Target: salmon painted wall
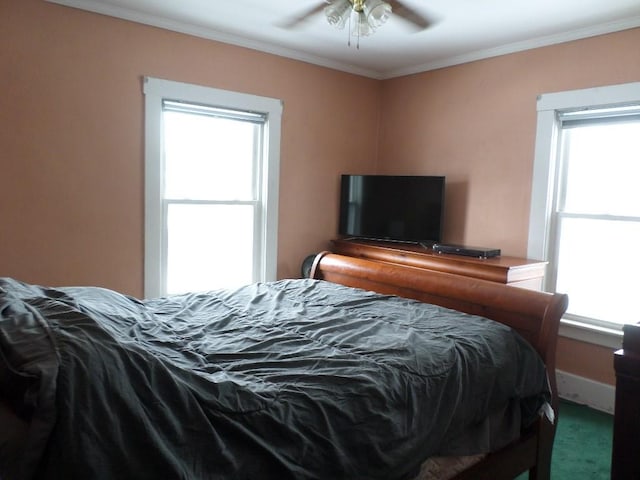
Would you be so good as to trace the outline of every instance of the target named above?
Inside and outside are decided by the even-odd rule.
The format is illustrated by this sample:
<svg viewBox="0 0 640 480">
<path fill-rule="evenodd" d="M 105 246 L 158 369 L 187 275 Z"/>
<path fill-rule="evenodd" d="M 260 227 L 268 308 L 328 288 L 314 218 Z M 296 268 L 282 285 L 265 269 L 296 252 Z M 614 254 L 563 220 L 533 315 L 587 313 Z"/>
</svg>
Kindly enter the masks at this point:
<svg viewBox="0 0 640 480">
<path fill-rule="evenodd" d="M 377 154 L 376 139 L 381 82 L 275 56 L 35 0 L 3 0 L 0 9 L 0 124 L 0 218 L 3 224 L 0 239 L 0 274 L 40 284 L 95 284 L 140 296 L 143 291 L 144 104 L 141 79 L 145 75 L 282 99 L 284 103 L 281 150 L 278 277 L 296 277 L 306 254 L 326 248 L 337 227 L 339 174 L 346 170 L 373 171 Z"/>
<path fill-rule="evenodd" d="M 536 128 L 536 101 L 539 94 L 560 91 L 640 81 L 640 28 L 621 32 L 513 54 L 385 81 L 382 90 L 379 160 L 381 173 L 428 174 L 447 175 L 447 185 L 444 241 L 501 248 L 504 254 L 526 257 L 532 174 Z M 606 383 L 614 383 L 611 349 L 561 338 L 558 352 L 558 365 L 561 369 Z"/>
<path fill-rule="evenodd" d="M 324 249 L 336 230 L 339 173 L 446 174 L 448 181 L 445 241 L 500 247 L 507 254 L 526 255 L 537 94 L 640 80 L 640 28 L 385 81 L 372 80 L 274 56 L 35 0 L 3 0 L 0 6 L 0 125 L 0 220 L 0 274 L 36 283 L 101 285 L 138 296 L 143 291 L 143 198 L 144 118 L 141 79 L 146 75 L 279 98 L 284 101 L 281 159 L 278 277 L 297 277 L 301 261 L 308 253 Z M 560 338 L 558 367 L 602 382 L 613 383 L 610 349 Z"/>
</svg>

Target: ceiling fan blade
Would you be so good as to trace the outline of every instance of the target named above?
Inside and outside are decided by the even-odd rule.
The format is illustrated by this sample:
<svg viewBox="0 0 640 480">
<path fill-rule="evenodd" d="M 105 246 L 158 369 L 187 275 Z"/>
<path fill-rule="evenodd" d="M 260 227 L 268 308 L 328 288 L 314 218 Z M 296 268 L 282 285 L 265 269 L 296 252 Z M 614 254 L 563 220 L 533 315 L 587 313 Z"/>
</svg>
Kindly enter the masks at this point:
<svg viewBox="0 0 640 480">
<path fill-rule="evenodd" d="M 283 21 L 278 24 L 281 28 L 291 29 L 296 27 L 305 20 L 309 17 L 314 15 L 318 13 L 324 9 L 330 2 L 326 0 L 314 7 L 302 13 Z"/>
<path fill-rule="evenodd" d="M 406 6 L 401 0 L 385 0 L 392 6 L 392 15 L 396 15 L 402 18 L 412 24 L 418 29 L 423 30 L 435 24 L 435 20 L 428 18 L 410 7 Z"/>
</svg>

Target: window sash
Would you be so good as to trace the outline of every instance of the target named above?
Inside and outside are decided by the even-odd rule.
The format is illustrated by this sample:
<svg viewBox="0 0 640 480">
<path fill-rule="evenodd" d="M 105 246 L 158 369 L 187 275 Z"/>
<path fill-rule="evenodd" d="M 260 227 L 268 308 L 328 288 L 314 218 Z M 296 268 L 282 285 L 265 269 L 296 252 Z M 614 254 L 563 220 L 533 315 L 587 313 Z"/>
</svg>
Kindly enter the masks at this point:
<svg viewBox="0 0 640 480">
<path fill-rule="evenodd" d="M 263 113 L 242 110 L 223 108 L 210 105 L 199 104 L 194 102 L 188 102 L 164 99 L 162 103 L 163 111 L 170 111 L 182 113 L 195 114 L 224 119 L 235 120 L 260 124 L 264 124 L 268 117 Z"/>
<path fill-rule="evenodd" d="M 530 210 L 527 257 L 535 259 L 550 261 L 543 288 L 548 291 L 552 291 L 554 271 L 552 264 L 555 247 L 552 243 L 557 226 L 556 217 L 553 213 L 557 199 L 556 187 L 559 174 L 559 157 L 558 140 L 561 128 L 560 117 L 571 112 L 583 112 L 589 110 L 603 110 L 613 107 L 622 107 L 634 104 L 640 104 L 640 82 L 539 94 L 536 103 L 537 116 Z M 587 321 L 572 321 L 565 314 L 560 330 L 561 335 L 581 341 L 593 343 L 615 349 L 621 347 L 621 326 L 617 325 L 611 328 L 601 328 L 595 323 Z M 595 245 L 594 255 L 600 253 Z"/>
<path fill-rule="evenodd" d="M 555 241 L 559 220 L 555 214 L 559 194 L 556 188 L 560 176 L 564 173 L 560 167 L 561 152 L 558 141 L 562 133 L 563 122 L 566 129 L 581 125 L 573 119 L 582 121 L 589 120 L 590 115 L 600 118 L 610 109 L 624 107 L 633 110 L 632 105 L 640 106 L 640 82 L 541 94 L 537 100 L 537 127 L 533 172 L 527 257 L 550 261 L 543 289 L 553 292 L 555 284 L 554 259 L 556 246 Z M 565 336 L 614 348 L 620 348 L 621 325 L 608 325 L 612 328 L 600 328 L 597 321 L 592 321 L 579 318 L 576 322 L 570 320 L 571 314 L 566 314 L 560 331 Z M 596 243 L 592 254 L 597 255 L 603 253 Z M 624 121 L 620 119 L 613 119 L 609 121 Z"/>
<path fill-rule="evenodd" d="M 259 225 L 255 218 L 259 209 L 257 202 L 182 202 L 166 201 L 167 217 L 166 239 L 164 243 L 166 247 L 167 293 L 177 293 L 235 287 L 253 282 L 257 274 L 259 251 L 260 246 L 255 240 L 256 229 Z M 193 216 L 197 216 L 197 221 L 193 221 Z"/>
<path fill-rule="evenodd" d="M 576 110 L 566 110 L 558 112 L 558 119 L 561 124 L 563 129 L 580 127 L 587 125 L 599 125 L 614 123 L 640 121 L 640 105 L 633 103 L 629 105 L 622 105 L 606 108 L 587 108 Z"/>
<path fill-rule="evenodd" d="M 226 192 L 233 195 L 230 199 L 214 198 L 216 193 L 203 185 L 196 198 L 170 197 L 163 187 L 163 219 L 164 225 L 162 243 L 162 258 L 165 273 L 163 283 L 166 293 L 182 293 L 185 287 L 197 290 L 239 286 L 241 282 L 251 283 L 259 280 L 261 276 L 260 267 L 260 254 L 262 248 L 260 205 L 262 201 L 261 191 L 258 187 L 261 178 L 262 152 L 261 147 L 265 116 L 239 110 L 223 109 L 205 105 L 183 102 L 175 102 L 164 100 L 162 113 L 172 112 L 176 112 L 189 116 L 194 115 L 253 125 L 252 149 L 250 163 L 250 198 L 246 200 L 235 196 L 234 191 Z M 194 239 L 189 242 L 192 252 L 181 252 L 172 250 L 179 247 L 170 239 L 176 241 L 180 237 L 179 232 L 171 231 L 169 221 L 169 210 L 172 205 L 210 205 L 229 206 L 247 205 L 252 207 L 253 212 L 251 216 L 252 246 L 248 246 L 241 252 L 237 251 L 235 257 L 240 257 L 235 265 L 223 268 L 229 268 L 227 285 L 221 284 L 219 278 L 215 276 L 213 265 L 209 265 L 211 284 L 207 285 L 205 279 L 194 281 L 184 278 L 176 279 L 169 276 L 179 274 L 189 264 L 191 268 L 208 269 L 203 264 L 193 261 L 192 256 L 193 252 L 200 251 L 203 261 L 213 253 Z M 175 262 L 171 262 L 171 258 L 183 258 L 182 268 L 177 268 Z M 219 236 L 238 233 L 226 232 L 224 224 L 220 224 Z M 221 241 L 215 236 L 210 238 L 212 243 L 226 244 Z M 162 143 L 166 142 L 167 129 L 163 128 Z M 218 268 L 224 267 L 223 258 L 218 257 Z M 231 246 L 236 247 L 240 244 L 236 243 L 227 247 L 230 251 L 226 258 L 231 254 Z M 218 128 L 213 124 L 206 124 L 206 128 Z M 202 198 L 203 193 L 202 188 L 206 188 L 207 197 Z M 207 151 L 212 150 L 215 146 L 207 144 Z M 184 225 L 183 229 L 192 230 L 191 225 Z M 221 163 L 225 164 L 233 160 L 223 159 Z M 167 179 L 167 171 L 163 170 L 163 178 Z M 202 277 L 195 270 L 193 277 Z M 247 227 L 235 226 L 244 231 Z M 186 243 L 184 238 L 178 245 Z M 162 183 L 166 189 L 167 181 Z M 167 167 L 167 160 L 162 163 Z M 180 284 L 180 291 L 176 290 Z M 228 218 L 229 223 L 234 221 Z"/>
<path fill-rule="evenodd" d="M 175 189 L 171 195 L 166 181 L 163 185 L 162 197 L 177 199 L 225 200 L 252 199 L 262 200 L 262 191 L 259 187 L 263 177 L 262 165 L 264 161 L 263 157 L 266 153 L 263 147 L 266 124 L 264 116 L 259 116 L 260 121 L 256 121 L 257 115 L 248 112 L 224 110 L 224 115 L 216 114 L 220 109 L 210 107 L 212 114 L 202 115 L 207 117 L 237 122 L 247 125 L 253 125 L 251 146 L 253 147 L 252 152 L 246 156 L 241 154 L 242 158 L 251 157 L 248 167 L 251 177 L 248 183 L 249 187 L 242 195 L 238 195 L 236 190 L 228 191 L 228 183 L 217 184 L 218 189 L 234 194 L 227 198 L 218 191 L 211 190 L 209 185 L 192 188 L 186 192 L 182 190 L 183 195 L 176 195 Z M 162 154 L 167 155 L 167 151 L 165 143 L 168 119 L 164 114 L 169 113 L 180 113 L 186 115 L 201 115 L 200 111 L 206 107 L 194 104 L 180 103 L 182 109 L 166 108 L 166 100 L 163 104 L 163 131 L 162 140 L 165 147 Z M 203 175 L 190 178 L 197 184 L 207 177 Z M 163 173 L 165 174 L 168 167 L 168 161 L 165 157 L 163 164 Z M 228 139 L 223 137 L 221 144 L 221 148 Z M 232 134 L 239 125 L 235 125 L 233 130 L 227 133 Z M 214 125 L 207 124 L 206 128 L 215 128 Z M 229 125 L 221 124 L 222 128 L 229 128 Z M 213 145 L 207 145 L 207 148 L 212 149 Z M 230 151 L 224 150 L 227 155 Z M 202 140 L 199 136 L 196 140 Z"/>
<path fill-rule="evenodd" d="M 620 245 L 609 245 L 607 236 L 601 232 L 614 232 L 614 237 L 626 237 L 630 244 L 634 245 L 640 242 L 640 219 L 628 220 L 613 219 L 607 216 L 575 215 L 558 213 L 557 218 L 557 231 L 552 267 L 554 288 L 568 294 L 570 299 L 567 318 L 610 328 L 619 328 L 625 323 L 636 322 L 638 317 L 636 310 L 637 273 L 640 269 L 640 258 L 631 255 Z"/>
<path fill-rule="evenodd" d="M 254 234 L 260 253 L 255 255 L 256 279 L 260 281 L 276 280 L 277 271 L 277 233 L 281 119 L 283 105 L 282 100 L 155 78 L 145 77 L 142 85 L 145 96 L 145 215 L 144 296 L 150 298 L 165 294 L 166 276 L 165 237 L 163 233 L 166 213 L 162 184 L 162 119 L 163 105 L 166 100 L 168 108 L 184 108 L 196 105 L 199 114 L 229 116 L 229 112 L 242 111 L 242 117 L 254 123 L 263 122 L 262 135 L 255 145 L 262 157 L 260 172 L 254 180 L 254 189 L 261 202 L 254 216 Z M 212 110 L 204 107 L 210 105 L 215 106 Z"/>
<path fill-rule="evenodd" d="M 557 169 L 555 185 L 556 194 L 551 216 L 549 233 L 550 243 L 550 273 L 546 287 L 552 290 L 561 289 L 570 295 L 570 306 L 564 318 L 572 321 L 608 329 L 621 329 L 623 324 L 634 321 L 634 317 L 621 311 L 619 305 L 633 313 L 633 308 L 628 301 L 633 295 L 626 286 L 632 279 L 623 280 L 623 274 L 618 275 L 616 269 L 624 270 L 625 263 L 623 259 L 614 260 L 605 266 L 603 253 L 611 254 L 610 249 L 603 250 L 600 244 L 593 244 L 598 235 L 592 235 L 586 240 L 591 246 L 585 251 L 576 253 L 580 259 L 578 266 L 574 263 L 567 266 L 568 258 L 561 256 L 568 255 L 564 243 L 568 239 L 562 235 L 566 225 L 579 221 L 584 226 L 593 223 L 592 229 L 597 232 L 602 230 L 596 226 L 604 224 L 613 224 L 640 225 L 640 217 L 632 215 L 622 215 L 599 213 L 592 211 L 576 211 L 566 205 L 568 186 L 569 142 L 565 141 L 565 133 L 572 129 L 584 127 L 604 126 L 624 122 L 640 123 L 640 106 L 634 105 L 620 109 L 612 108 L 558 113 L 558 138 Z M 590 288 L 584 279 L 594 275 L 597 270 L 601 273 L 593 279 L 594 284 L 600 284 L 601 288 L 586 294 Z M 605 311 L 596 304 L 589 306 L 588 296 L 599 297 L 599 302 L 608 302 L 602 297 L 607 297 L 609 301 Z M 578 271 L 584 268 L 580 275 L 571 277 L 566 268 Z M 605 287 L 618 283 L 625 283 L 620 289 L 613 290 Z M 572 290 L 574 282 L 579 284 L 578 290 Z M 572 245 L 574 249 L 579 245 L 574 238 Z M 610 276 L 605 272 L 610 265 L 612 270 Z M 606 240 L 606 234 L 600 237 L 603 244 Z M 574 278 L 573 282 L 567 284 L 567 278 Z M 577 305 L 572 307 L 571 297 Z"/>
</svg>

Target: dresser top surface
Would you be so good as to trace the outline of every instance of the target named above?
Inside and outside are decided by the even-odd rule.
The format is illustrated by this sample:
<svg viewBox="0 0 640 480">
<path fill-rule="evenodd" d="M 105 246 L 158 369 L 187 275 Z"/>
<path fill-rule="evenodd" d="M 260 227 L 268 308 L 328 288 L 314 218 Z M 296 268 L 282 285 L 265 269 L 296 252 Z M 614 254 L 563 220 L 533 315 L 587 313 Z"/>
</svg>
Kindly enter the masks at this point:
<svg viewBox="0 0 640 480">
<path fill-rule="evenodd" d="M 498 268 L 521 268 L 534 267 L 547 264 L 549 262 L 537 260 L 504 255 L 488 258 L 483 258 L 453 254 L 435 252 L 427 247 L 416 244 L 389 242 L 370 240 L 359 240 L 336 239 L 331 241 L 337 246 L 345 248 L 356 249 L 360 247 L 369 249 L 373 248 L 387 251 L 388 253 L 398 255 L 412 255 L 428 257 L 434 259 L 442 258 L 448 261 L 476 264 L 486 266 L 494 266 Z"/>
</svg>

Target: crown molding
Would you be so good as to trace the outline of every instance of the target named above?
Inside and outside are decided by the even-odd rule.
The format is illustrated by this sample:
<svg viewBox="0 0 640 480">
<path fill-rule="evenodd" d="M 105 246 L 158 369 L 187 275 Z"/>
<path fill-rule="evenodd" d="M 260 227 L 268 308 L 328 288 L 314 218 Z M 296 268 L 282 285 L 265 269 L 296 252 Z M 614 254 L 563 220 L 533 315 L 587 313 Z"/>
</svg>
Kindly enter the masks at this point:
<svg viewBox="0 0 640 480">
<path fill-rule="evenodd" d="M 100 14 L 180 33 L 267 53 L 315 65 L 375 79 L 382 79 L 381 72 L 363 68 L 353 65 L 335 61 L 327 58 L 272 44 L 252 40 L 241 36 L 225 33 L 160 16 L 143 13 L 124 7 L 106 5 L 96 0 L 45 0 L 46 2 Z"/>
<path fill-rule="evenodd" d="M 640 16 L 635 16 L 627 19 L 569 31 L 558 34 L 544 36 L 524 41 L 511 43 L 501 46 L 450 57 L 446 57 L 411 67 L 389 71 L 382 75 L 382 79 L 387 79 L 420 73 L 504 55 L 568 42 L 640 27 Z"/>
<path fill-rule="evenodd" d="M 640 16 L 569 31 L 505 45 L 437 59 L 409 67 L 385 71 L 380 71 L 368 69 L 269 43 L 256 41 L 241 36 L 225 33 L 160 16 L 139 12 L 129 8 L 104 4 L 98 0 L 44 0 L 47 2 L 101 14 L 180 33 L 250 49 L 316 65 L 378 80 L 382 80 L 415 74 L 523 51 L 582 39 L 629 29 L 640 27 Z"/>
</svg>

